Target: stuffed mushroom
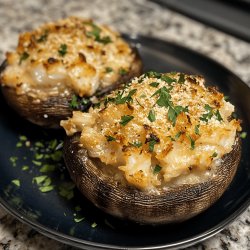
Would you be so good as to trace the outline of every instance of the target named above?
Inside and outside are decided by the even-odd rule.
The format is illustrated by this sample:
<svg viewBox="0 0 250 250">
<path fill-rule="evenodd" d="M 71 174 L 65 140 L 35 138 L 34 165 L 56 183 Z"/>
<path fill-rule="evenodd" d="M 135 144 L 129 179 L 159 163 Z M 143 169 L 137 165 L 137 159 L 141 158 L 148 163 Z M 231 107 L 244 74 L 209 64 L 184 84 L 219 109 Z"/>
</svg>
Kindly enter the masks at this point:
<svg viewBox="0 0 250 250">
<path fill-rule="evenodd" d="M 145 224 L 163 224 L 184 221 L 200 213 L 205 210 L 218 200 L 227 188 L 235 174 L 241 155 L 241 145 L 238 133 L 241 129 L 240 121 L 232 118 L 234 107 L 230 102 L 225 101 L 224 96 L 214 87 L 205 87 L 203 77 L 176 73 L 161 74 L 156 72 L 148 72 L 126 84 L 122 88 L 111 93 L 94 106 L 89 109 L 88 113 L 74 112 L 72 118 L 61 122 L 68 136 L 64 146 L 64 159 L 71 176 L 79 189 L 91 202 L 104 211 L 114 216 Z"/>
<path fill-rule="evenodd" d="M 9 104 L 22 116 L 34 123 L 42 126 L 51 127 L 59 127 L 59 122 L 72 114 L 72 109 L 89 107 L 89 99 L 98 93 L 101 94 L 107 92 L 121 83 L 141 74 L 142 64 L 139 56 L 135 48 L 133 48 L 122 38 L 120 34 L 111 30 L 107 27 L 103 25 L 98 25 L 89 19 L 83 19 L 75 17 L 70 17 L 65 19 L 45 24 L 35 30 L 21 34 L 16 51 L 6 53 L 6 60 L 2 66 L 0 80 L 2 87 L 2 91 Z"/>
</svg>

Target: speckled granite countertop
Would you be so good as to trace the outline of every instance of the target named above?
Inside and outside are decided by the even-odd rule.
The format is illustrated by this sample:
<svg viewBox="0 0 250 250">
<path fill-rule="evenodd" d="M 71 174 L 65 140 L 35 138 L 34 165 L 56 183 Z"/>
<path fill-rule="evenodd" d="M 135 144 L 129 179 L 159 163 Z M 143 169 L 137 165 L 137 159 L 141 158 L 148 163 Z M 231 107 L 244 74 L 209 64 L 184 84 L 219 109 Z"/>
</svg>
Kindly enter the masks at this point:
<svg viewBox="0 0 250 250">
<path fill-rule="evenodd" d="M 142 34 L 160 38 L 164 40 L 172 41 L 201 52 L 206 55 L 218 61 L 233 71 L 250 86 L 250 44 L 237 39 L 196 22 L 145 0 L 122 1 L 114 0 L 76 0 L 71 1 L 61 0 L 53 0 L 49 1 L 45 0 L 38 1 L 26 0 L 21 1 L 7 0 L 0 0 L 0 62 L 4 59 L 5 52 L 15 47 L 19 32 L 31 29 L 44 22 L 72 15 L 86 17 L 90 17 L 101 23 L 105 23 L 122 32 L 133 34 Z M 57 250 L 70 249 L 74 248 L 64 245 L 39 234 L 29 227 L 21 223 L 5 212 L 4 210 L 0 209 L 0 249 L 9 250 L 24 250 L 28 249 L 32 250 L 51 249 Z M 188 249 L 224 249 L 250 249 L 250 206 L 238 219 L 220 233 L 213 237 Z"/>
</svg>

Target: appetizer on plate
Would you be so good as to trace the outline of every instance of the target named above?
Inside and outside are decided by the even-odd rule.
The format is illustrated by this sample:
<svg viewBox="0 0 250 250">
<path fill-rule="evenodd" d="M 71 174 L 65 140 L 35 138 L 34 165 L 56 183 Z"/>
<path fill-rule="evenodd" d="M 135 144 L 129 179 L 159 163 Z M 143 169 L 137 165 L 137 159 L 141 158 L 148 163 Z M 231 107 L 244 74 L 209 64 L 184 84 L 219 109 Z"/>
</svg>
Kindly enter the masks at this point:
<svg viewBox="0 0 250 250">
<path fill-rule="evenodd" d="M 187 75 L 180 73 L 166 73 L 148 72 L 126 84 L 121 88 L 112 92 L 88 110 L 88 114 L 78 111 L 73 112 L 73 117 L 61 122 L 68 136 L 64 146 L 64 159 L 71 176 L 79 189 L 91 202 L 104 211 L 117 217 L 147 224 L 160 224 L 178 222 L 191 218 L 211 206 L 223 193 L 230 183 L 237 169 L 241 153 L 241 146 L 239 137 L 237 132 L 241 130 L 240 121 L 232 117 L 234 106 L 225 100 L 223 95 L 214 87 L 206 87 L 202 76 Z"/>
<path fill-rule="evenodd" d="M 131 78 L 141 74 L 142 64 L 136 49 L 131 47 L 119 34 L 102 25 L 97 25 L 91 20 L 74 17 L 70 17 L 53 23 L 47 23 L 33 31 L 24 33 L 20 35 L 18 45 L 15 51 L 6 53 L 6 60 L 1 67 L 1 76 L 0 80 L 2 87 L 3 94 L 10 105 L 22 116 L 34 123 L 42 126 L 51 127 L 59 127 L 60 120 L 65 119 L 72 114 L 72 109 L 83 109 L 89 106 L 89 98 L 98 93 L 101 94 L 110 90 L 120 83 L 125 82 Z"/>
</svg>

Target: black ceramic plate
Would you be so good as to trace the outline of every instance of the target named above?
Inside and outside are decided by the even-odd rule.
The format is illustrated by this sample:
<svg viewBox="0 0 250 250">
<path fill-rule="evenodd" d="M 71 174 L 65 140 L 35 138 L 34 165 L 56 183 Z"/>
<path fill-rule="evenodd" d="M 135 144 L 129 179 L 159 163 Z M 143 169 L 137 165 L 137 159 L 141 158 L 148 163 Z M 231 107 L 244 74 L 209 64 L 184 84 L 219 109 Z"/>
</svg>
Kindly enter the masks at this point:
<svg viewBox="0 0 250 250">
<path fill-rule="evenodd" d="M 249 155 L 250 149 L 249 140 L 243 140 L 243 153 L 239 168 L 231 185 L 218 202 L 206 211 L 192 219 L 180 224 L 155 227 L 137 225 L 129 222 L 116 219 L 101 212 L 81 196 L 78 191 L 74 189 L 74 198 L 67 200 L 64 196 L 70 198 L 71 192 L 59 189 L 59 187 L 68 183 L 68 189 L 70 187 L 68 175 L 61 162 L 57 161 L 61 153 L 54 154 L 56 145 L 64 137 L 63 132 L 46 131 L 25 121 L 9 109 L 1 96 L 0 105 L 0 136 L 1 140 L 0 147 L 0 169 L 1 173 L 0 184 L 0 202 L 8 211 L 19 219 L 46 235 L 71 245 L 86 249 L 98 248 L 107 249 L 163 249 L 184 247 L 198 242 L 212 236 L 221 230 L 245 210 L 250 203 L 250 162 Z M 236 76 L 221 65 L 197 53 L 174 44 L 144 37 L 128 38 L 128 40 L 137 46 L 141 54 L 146 70 L 154 70 L 163 72 L 172 71 L 180 71 L 188 73 L 204 75 L 208 83 L 218 86 L 220 90 L 224 92 L 236 106 L 238 114 L 243 121 L 243 130 L 250 134 L 250 89 Z M 55 187 L 51 192 L 42 193 L 33 178 L 46 174 L 51 177 L 52 183 Z M 47 164 L 58 166 L 53 172 L 40 173 L 38 169 Z M 17 181 L 13 183 L 14 178 L 20 181 L 20 188 Z M 55 158 L 50 156 L 44 157 L 52 152 Z M 25 135 L 27 139 L 19 137 Z"/>
</svg>

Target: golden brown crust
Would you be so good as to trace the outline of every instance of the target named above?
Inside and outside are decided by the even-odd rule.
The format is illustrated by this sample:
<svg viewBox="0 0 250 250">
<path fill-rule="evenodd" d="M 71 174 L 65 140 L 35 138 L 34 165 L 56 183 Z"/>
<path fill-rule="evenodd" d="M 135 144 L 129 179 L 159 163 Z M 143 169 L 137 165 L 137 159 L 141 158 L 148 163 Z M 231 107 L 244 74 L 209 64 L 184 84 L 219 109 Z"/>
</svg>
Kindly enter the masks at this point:
<svg viewBox="0 0 250 250">
<path fill-rule="evenodd" d="M 54 96 L 50 96 L 45 100 L 41 100 L 37 101 L 37 98 L 31 96 L 27 94 L 23 94 L 21 95 L 17 94 L 15 88 L 10 87 L 6 86 L 2 86 L 2 92 L 9 105 L 15 110 L 18 114 L 31 122 L 40 126 L 51 128 L 60 128 L 59 124 L 61 120 L 66 119 L 71 116 L 72 110 L 69 106 L 69 102 L 74 94 L 73 90 L 68 90 L 69 94 L 62 96 L 58 95 Z M 135 58 L 127 74 L 120 76 L 119 80 L 112 85 L 107 88 L 99 90 L 97 94 L 103 94 L 108 92 L 116 88 L 121 84 L 136 76 L 139 76 L 142 72 L 142 62 L 137 50 L 133 47 L 133 51 L 135 54 Z M 4 61 L 0 68 L 0 73 L 5 69 L 6 65 L 6 61 Z M 49 92 L 49 89 L 45 90 Z"/>
<path fill-rule="evenodd" d="M 165 189 L 159 189 L 159 194 L 151 194 L 137 189 L 130 186 L 125 186 L 104 174 L 95 163 L 94 160 L 89 158 L 86 150 L 79 145 L 79 134 L 67 138 L 64 145 L 64 158 L 67 167 L 73 180 L 79 189 L 91 202 L 104 211 L 112 215 L 123 219 L 127 219 L 144 224 L 163 224 L 184 221 L 204 211 L 220 198 L 231 182 L 236 172 L 240 160 L 241 152 L 241 141 L 237 136 L 233 150 L 222 158 L 222 162 L 217 168 L 213 177 L 205 182 L 191 185 L 181 185 Z"/>
</svg>

